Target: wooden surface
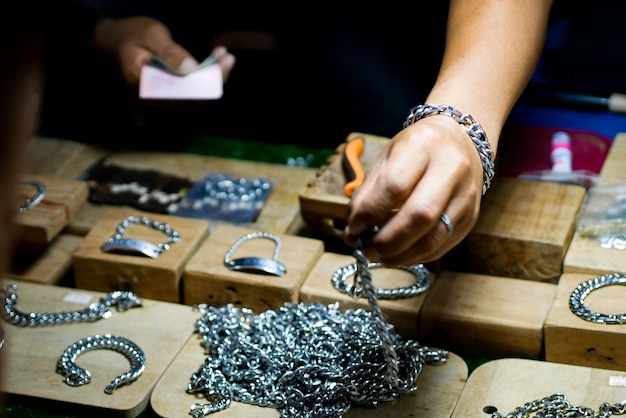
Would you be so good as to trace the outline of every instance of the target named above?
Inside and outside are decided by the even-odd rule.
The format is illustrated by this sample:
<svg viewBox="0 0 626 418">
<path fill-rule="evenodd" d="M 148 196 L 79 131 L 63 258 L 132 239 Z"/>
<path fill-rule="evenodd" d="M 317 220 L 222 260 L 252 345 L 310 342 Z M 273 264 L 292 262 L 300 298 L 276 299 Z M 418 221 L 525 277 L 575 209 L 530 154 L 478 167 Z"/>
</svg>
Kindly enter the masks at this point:
<svg viewBox="0 0 626 418">
<path fill-rule="evenodd" d="M 483 409 L 490 407 L 505 415 L 519 407 L 523 407 L 527 403 L 559 392 L 565 394 L 570 403 L 577 406 L 585 406 L 598 412 L 600 404 L 607 402 L 612 405 L 623 401 L 626 397 L 626 385 L 611 385 L 611 377 L 625 378 L 622 372 L 531 360 L 510 358 L 491 361 L 480 366 L 471 374 L 462 392 L 452 418 L 487 417 L 492 416 Z"/>
<path fill-rule="evenodd" d="M 286 273 L 282 276 L 274 276 L 229 270 L 224 264 L 224 257 L 238 240 L 247 234 L 255 232 L 268 232 L 223 224 L 217 226 L 200 248 L 185 266 L 183 278 L 184 304 L 210 303 L 217 306 L 231 303 L 237 306 L 251 309 L 256 313 L 278 308 L 286 302 L 298 303 L 299 299 L 300 289 L 308 274 L 324 251 L 324 243 L 316 239 L 280 234 L 275 235 L 282 241 L 277 260 L 285 265 Z M 255 238 L 242 243 L 232 256 L 231 260 L 242 257 L 258 257 L 272 259 L 276 248 L 276 242 L 263 238 Z"/>
<path fill-rule="evenodd" d="M 557 285 L 520 279 L 457 272 L 443 271 L 438 276 L 436 281 L 428 293 L 420 314 L 420 341 L 428 345 L 436 345 L 465 355 L 494 358 L 503 357 L 518 357 L 534 359 L 542 359 L 544 346 L 543 327 L 552 304 Z"/>
<path fill-rule="evenodd" d="M 617 272 L 626 272 L 626 259 L 623 249 L 602 248 L 596 239 L 583 237 L 577 232 L 574 236 L 564 260 L 564 273 L 579 273 L 596 275 L 609 274 Z M 599 186 L 622 185 L 626 184 L 626 133 L 617 136 L 612 144 L 600 174 Z"/>
<path fill-rule="evenodd" d="M 88 196 L 88 190 L 85 182 L 72 179 L 62 179 L 50 177 L 30 175 L 26 180 L 39 181 L 45 186 L 45 194 L 42 201 L 25 212 L 16 214 L 13 222 L 16 229 L 16 239 L 21 244 L 32 244 L 36 250 L 52 241 L 66 226 L 70 221 L 71 217 L 85 204 Z M 23 201 L 34 196 L 34 187 L 30 185 L 21 185 L 19 200 Z"/>
<path fill-rule="evenodd" d="M 186 264 L 209 234 L 209 221 L 149 213 L 124 208 L 108 207 L 99 220 L 90 230 L 74 253 L 72 262 L 76 284 L 78 288 L 107 292 L 118 289 L 131 289 L 141 297 L 176 303 L 180 303 L 180 282 Z M 181 235 L 180 241 L 171 244 L 169 250 L 162 253 L 155 259 L 139 255 L 109 253 L 101 251 L 101 247 L 117 230 L 117 226 L 129 216 L 145 216 L 152 220 L 167 224 Z M 127 228 L 124 238 L 135 238 L 155 244 L 167 242 L 166 234 L 144 225 L 136 224 Z"/>
<path fill-rule="evenodd" d="M 567 273 L 562 276 L 558 286 L 556 297 L 545 323 L 545 338 L 546 360 L 550 361 L 591 367 L 626 371 L 626 326 L 619 324 L 604 324 L 587 321 L 574 314 L 569 307 L 569 300 L 572 293 L 580 283 L 587 281 L 596 276 L 588 274 Z M 626 286 L 618 285 L 604 287 L 593 291 L 584 299 L 584 303 L 593 311 L 608 314 L 618 314 L 626 312 Z"/>
<path fill-rule="evenodd" d="M 300 291 L 300 302 L 330 304 L 338 301 L 342 309 L 364 309 L 369 310 L 369 304 L 366 298 L 355 300 L 350 296 L 339 291 L 333 287 L 331 280 L 335 272 L 340 268 L 355 263 L 354 257 L 345 255 L 326 252 L 319 259 L 308 275 Z M 421 294 L 413 297 L 390 300 L 379 299 L 379 305 L 386 320 L 395 327 L 396 332 L 405 338 L 417 339 L 419 332 L 419 325 L 418 316 L 428 290 Z M 392 268 L 378 268 L 371 271 L 374 286 L 387 289 L 411 286 L 415 281 L 414 277 L 408 272 Z M 435 277 L 431 274 L 430 281 L 431 285 L 435 281 Z M 347 282 L 352 284 L 352 278 L 348 278 Z"/>
<path fill-rule="evenodd" d="M 337 239 L 342 238 L 342 229 L 338 225 L 347 220 L 349 199 L 344 193 L 344 186 L 349 179 L 345 176 L 342 166 L 341 158 L 344 146 L 347 142 L 357 137 L 363 137 L 365 141 L 363 153 L 359 159 L 366 174 L 376 160 L 389 140 L 389 138 L 356 132 L 349 135 L 345 143 L 339 145 L 335 154 L 329 158 L 327 164 L 319 169 L 315 175 L 310 178 L 308 183 L 299 193 L 300 210 L 302 217 L 310 229 L 320 235 Z"/>
<path fill-rule="evenodd" d="M 394 401 L 382 404 L 373 409 L 352 408 L 343 416 L 347 418 L 385 418 L 389 417 L 406 418 L 418 417 L 439 418 L 449 418 L 466 380 L 468 372 L 466 363 L 454 353 L 450 353 L 447 362 L 440 365 L 424 366 L 418 378 L 418 388 L 415 392 L 403 395 Z M 185 418 L 189 416 L 189 412 L 191 404 L 207 402 L 203 397 L 185 393 L 191 377 L 204 363 L 206 356 L 198 336 L 193 336 L 187 343 L 155 387 L 150 400 L 151 409 L 158 417 L 169 418 Z M 281 415 L 277 409 L 235 402 L 226 409 L 210 415 L 216 418 L 234 417 L 241 418 L 277 418 Z"/>
<path fill-rule="evenodd" d="M 45 284 L 58 284 L 63 277 L 72 268 L 72 257 L 74 252 L 80 244 L 83 238 L 76 235 L 61 233 L 40 252 L 33 254 L 20 255 L 12 259 L 12 264 L 5 275 L 6 277 Z"/>
<path fill-rule="evenodd" d="M 47 404 L 87 416 L 110 417 L 136 417 L 147 407 L 153 389 L 161 376 L 193 333 L 198 313 L 186 306 L 143 299 L 143 306 L 120 312 L 113 308 L 111 317 L 88 323 L 74 323 L 34 327 L 21 327 L 5 323 L 1 324 L 5 334 L 5 343 L 2 349 L 3 378 L 0 384 L 0 391 L 9 395 L 20 395 L 40 406 Z M 66 384 L 62 375 L 56 372 L 56 363 L 66 348 L 82 338 L 107 333 L 123 336 L 134 342 L 144 351 L 146 358 L 146 368 L 140 377 L 132 383 L 120 387 L 111 394 L 104 393 L 104 388 L 116 377 L 130 370 L 130 365 L 125 356 L 112 350 L 101 349 L 89 351 L 78 356 L 76 363 L 92 373 L 92 382 L 83 386 L 73 387 Z M 8 284 L 18 284 L 18 299 L 16 307 L 23 312 L 45 313 L 69 312 L 83 309 L 106 295 L 102 293 L 26 282 L 13 279 L 1 279 L 2 289 Z"/>
<path fill-rule="evenodd" d="M 576 216 L 584 200 L 586 189 L 582 186 L 527 180 L 515 178 L 497 178 L 483 199 L 481 211 L 478 221 L 467 237 L 467 261 L 470 272 L 474 273 L 555 283 L 562 272 L 563 261 L 576 227 Z"/>
</svg>

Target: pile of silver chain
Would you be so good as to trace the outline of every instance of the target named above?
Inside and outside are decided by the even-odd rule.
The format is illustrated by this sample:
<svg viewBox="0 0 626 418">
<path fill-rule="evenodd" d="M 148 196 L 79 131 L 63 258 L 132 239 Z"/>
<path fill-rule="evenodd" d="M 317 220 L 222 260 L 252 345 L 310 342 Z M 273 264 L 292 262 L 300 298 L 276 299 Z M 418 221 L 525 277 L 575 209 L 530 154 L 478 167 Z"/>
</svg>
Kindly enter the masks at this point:
<svg viewBox="0 0 626 418">
<path fill-rule="evenodd" d="M 3 291 L 3 304 L 2 315 L 4 320 L 14 325 L 29 327 L 34 327 L 59 324 L 81 322 L 93 322 L 100 319 L 105 319 L 111 316 L 110 308 L 115 305 L 118 311 L 125 311 L 131 308 L 141 306 L 142 302 L 140 298 L 132 292 L 128 291 L 114 291 L 107 294 L 107 296 L 81 310 L 64 312 L 48 313 L 26 313 L 17 309 L 16 305 L 18 297 L 18 286 L 13 284 L 5 287 Z"/>
<path fill-rule="evenodd" d="M 626 400 L 612 405 L 606 402 L 601 404 L 597 412 L 588 407 L 572 405 L 567 399 L 566 395 L 560 393 L 556 393 L 552 395 L 526 403 L 523 407 L 518 407 L 505 415 L 496 411 L 490 416 L 493 418 L 564 418 L 604 418 L 616 415 L 626 415 Z"/>
<path fill-rule="evenodd" d="M 360 287 L 368 298 L 371 312 L 360 309 L 340 311 L 338 302 L 328 305 L 313 303 L 285 303 L 282 307 L 255 315 L 251 310 L 230 305 L 216 307 L 205 304 L 195 305 L 202 315 L 196 322 L 196 332 L 202 337 L 207 356 L 203 365 L 191 377 L 187 392 L 204 396 L 208 402 L 193 404 L 189 414 L 197 418 L 225 409 L 234 401 L 279 409 L 282 418 L 342 417 L 352 406 L 374 407 L 417 389 L 417 380 L 424 364 L 444 364 L 447 360 L 447 351 L 430 349 L 410 340 L 403 340 L 385 320 L 378 305 L 366 258 L 361 250 L 359 241 L 355 254 L 358 265 L 357 274 L 361 279 Z"/>
</svg>

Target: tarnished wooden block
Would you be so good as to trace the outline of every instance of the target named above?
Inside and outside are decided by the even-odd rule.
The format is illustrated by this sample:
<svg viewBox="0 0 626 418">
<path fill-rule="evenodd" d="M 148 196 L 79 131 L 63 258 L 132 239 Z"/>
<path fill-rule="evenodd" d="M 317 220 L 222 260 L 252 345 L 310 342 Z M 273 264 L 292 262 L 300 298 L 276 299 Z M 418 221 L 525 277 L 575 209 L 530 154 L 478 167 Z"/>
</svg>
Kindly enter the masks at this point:
<svg viewBox="0 0 626 418">
<path fill-rule="evenodd" d="M 444 271 L 438 275 L 437 280 L 429 292 L 420 313 L 420 341 L 425 344 L 437 346 L 467 355 L 486 357 L 507 357 L 511 356 L 536 359 L 543 358 L 543 326 L 551 306 L 556 290 L 555 284 L 502 277 Z"/>
<path fill-rule="evenodd" d="M 141 297 L 170 302 L 181 302 L 180 282 L 186 264 L 209 233 L 209 221 L 147 213 L 135 210 L 109 208 L 103 217 L 93 227 L 85 237 L 73 255 L 73 268 L 77 288 L 109 292 L 116 289 L 131 290 Z M 154 258 L 136 254 L 103 252 L 101 248 L 115 233 L 119 224 L 130 216 L 138 217 L 145 216 L 151 220 L 170 225 L 172 229 L 180 234 L 180 241 L 171 244 L 170 248 Z M 136 239 L 155 245 L 169 241 L 167 235 L 160 231 L 141 224 L 135 224 L 128 227 L 122 238 Z"/>
<path fill-rule="evenodd" d="M 626 371 L 626 328 L 624 324 L 611 324 L 592 322 L 583 319 L 572 312 L 570 308 L 570 297 L 578 285 L 597 276 L 588 274 L 566 273 L 561 276 L 553 306 L 547 317 L 545 325 L 545 352 L 546 360 L 553 362 L 564 363 L 598 368 L 620 370 Z M 599 288 L 591 292 L 584 300 L 585 305 L 595 312 L 609 314 L 619 314 L 625 312 L 626 286 L 618 285 L 612 285 Z"/>
<path fill-rule="evenodd" d="M 474 273 L 556 283 L 562 272 L 563 261 L 576 227 L 576 216 L 584 200 L 586 191 L 583 186 L 512 178 L 497 178 L 484 198 L 479 219 L 466 239 L 468 271 Z"/>
<path fill-rule="evenodd" d="M 327 304 L 339 302 L 341 309 L 360 309 L 371 310 L 368 301 L 364 296 L 356 300 L 349 295 L 341 292 L 334 287 L 331 280 L 337 270 L 355 263 L 355 258 L 350 256 L 332 253 L 324 253 L 309 274 L 301 289 L 300 298 L 301 302 L 313 302 Z M 393 299 L 379 299 L 378 303 L 386 320 L 395 327 L 396 332 L 405 338 L 412 339 L 417 339 L 419 332 L 418 316 L 428 290 L 422 293 L 412 297 Z M 373 286 L 383 289 L 406 288 L 416 283 L 415 277 L 409 272 L 394 268 L 377 268 L 371 270 Z M 434 282 L 434 275 L 429 274 L 429 287 Z M 352 276 L 347 278 L 347 283 L 352 284 Z"/>
<path fill-rule="evenodd" d="M 185 266 L 183 282 L 184 303 L 190 305 L 202 303 L 217 306 L 230 304 L 251 309 L 256 313 L 278 308 L 286 302 L 296 303 L 299 299 L 300 288 L 310 270 L 324 251 L 324 245 L 322 241 L 315 239 L 282 234 L 270 234 L 278 238 L 281 245 L 278 256 L 274 258 L 277 245 L 275 241 L 261 237 L 249 239 L 239 245 L 229 259 L 256 258 L 279 261 L 287 270 L 282 276 L 264 274 L 248 271 L 237 271 L 229 269 L 224 262 L 225 256 L 241 238 L 249 234 L 263 233 L 263 231 L 225 224 L 219 224 Z"/>
</svg>

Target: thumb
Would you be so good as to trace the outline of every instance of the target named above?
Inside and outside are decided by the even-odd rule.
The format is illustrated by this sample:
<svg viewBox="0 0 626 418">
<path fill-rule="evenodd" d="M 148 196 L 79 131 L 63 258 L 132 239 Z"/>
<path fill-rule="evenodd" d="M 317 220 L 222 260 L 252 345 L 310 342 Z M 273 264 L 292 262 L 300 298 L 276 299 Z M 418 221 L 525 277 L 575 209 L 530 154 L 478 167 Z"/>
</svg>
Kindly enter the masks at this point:
<svg viewBox="0 0 626 418">
<path fill-rule="evenodd" d="M 161 46 L 155 54 L 173 69 L 185 74 L 186 74 L 194 70 L 198 65 L 197 60 L 184 48 L 180 45 L 172 41 Z"/>
</svg>

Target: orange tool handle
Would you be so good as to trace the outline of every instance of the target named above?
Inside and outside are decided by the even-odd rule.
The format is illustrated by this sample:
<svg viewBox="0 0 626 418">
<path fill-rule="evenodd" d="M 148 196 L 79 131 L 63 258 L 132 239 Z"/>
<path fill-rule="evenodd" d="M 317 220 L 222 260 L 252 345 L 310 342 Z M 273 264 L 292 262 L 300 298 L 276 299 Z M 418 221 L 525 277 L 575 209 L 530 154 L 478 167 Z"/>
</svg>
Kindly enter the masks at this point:
<svg viewBox="0 0 626 418">
<path fill-rule="evenodd" d="M 344 192 L 346 196 L 351 197 L 355 189 L 363 183 L 365 173 L 359 159 L 363 152 L 364 148 L 364 139 L 361 137 L 357 137 L 347 142 L 343 150 L 342 163 L 346 177 L 348 181 L 344 187 Z"/>
</svg>

